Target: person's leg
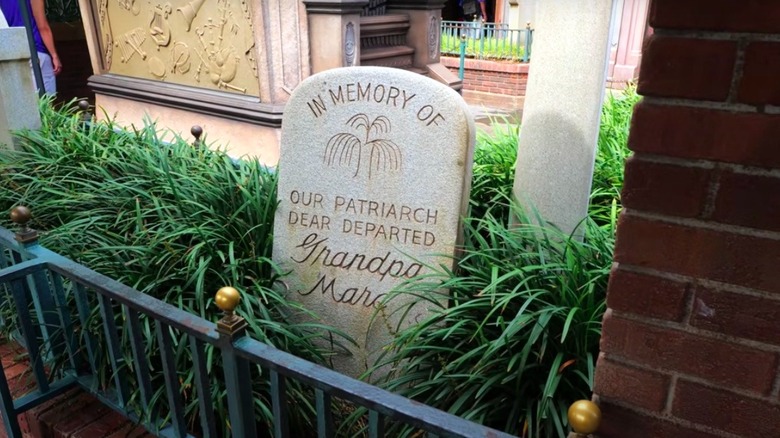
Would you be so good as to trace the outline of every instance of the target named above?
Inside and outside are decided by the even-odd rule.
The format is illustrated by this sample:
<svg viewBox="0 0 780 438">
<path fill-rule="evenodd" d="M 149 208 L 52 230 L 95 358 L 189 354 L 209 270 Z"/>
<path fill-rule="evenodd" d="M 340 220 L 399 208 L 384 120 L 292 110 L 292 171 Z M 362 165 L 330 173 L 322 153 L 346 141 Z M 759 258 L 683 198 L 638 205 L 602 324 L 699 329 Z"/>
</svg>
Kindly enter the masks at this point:
<svg viewBox="0 0 780 438">
<path fill-rule="evenodd" d="M 44 84 L 44 89 L 47 94 L 56 94 L 56 78 L 53 70 L 53 66 L 52 61 L 50 55 L 44 53 L 38 52 L 38 57 Z"/>
</svg>

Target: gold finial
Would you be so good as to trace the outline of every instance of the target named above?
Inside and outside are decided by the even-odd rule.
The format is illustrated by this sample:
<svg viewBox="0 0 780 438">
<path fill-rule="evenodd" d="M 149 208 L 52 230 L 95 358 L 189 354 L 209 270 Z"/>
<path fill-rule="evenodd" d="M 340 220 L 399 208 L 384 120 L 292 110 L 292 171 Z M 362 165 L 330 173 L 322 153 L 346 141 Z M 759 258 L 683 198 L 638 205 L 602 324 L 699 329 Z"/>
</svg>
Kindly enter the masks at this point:
<svg viewBox="0 0 780 438">
<path fill-rule="evenodd" d="M 237 289 L 230 287 L 223 287 L 218 290 L 215 298 L 215 302 L 218 307 L 223 311 L 232 313 L 237 306 L 240 300 L 240 295 Z"/>
<path fill-rule="evenodd" d="M 28 227 L 28 224 L 32 216 L 30 209 L 25 206 L 17 206 L 11 210 L 10 217 L 13 222 L 20 226 L 20 230 L 15 233 L 15 239 L 19 242 L 24 244 L 34 242 L 38 239 L 38 232 Z"/>
<path fill-rule="evenodd" d="M 18 225 L 25 227 L 31 218 L 31 213 L 30 209 L 25 206 L 17 206 L 11 210 L 10 216 L 12 221 Z"/>
<path fill-rule="evenodd" d="M 234 313 L 234 312 L 240 301 L 241 297 L 237 289 L 227 286 L 219 289 L 216 294 L 215 299 L 215 304 L 225 313 L 217 324 L 217 331 L 231 337 L 237 335 L 246 328 L 247 324 L 245 320 Z"/>
<path fill-rule="evenodd" d="M 580 400 L 573 403 L 568 410 L 568 417 L 569 423 L 577 434 L 585 435 L 591 434 L 597 431 L 601 420 L 601 412 L 598 406 L 589 400 Z"/>
</svg>

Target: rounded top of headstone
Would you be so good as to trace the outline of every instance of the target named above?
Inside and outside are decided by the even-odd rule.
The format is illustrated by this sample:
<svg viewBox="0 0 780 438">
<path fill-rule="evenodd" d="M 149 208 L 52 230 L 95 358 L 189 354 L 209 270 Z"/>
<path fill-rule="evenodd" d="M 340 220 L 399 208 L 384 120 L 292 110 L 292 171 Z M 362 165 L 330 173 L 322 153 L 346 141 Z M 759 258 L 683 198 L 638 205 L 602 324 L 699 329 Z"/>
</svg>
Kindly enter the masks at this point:
<svg viewBox="0 0 780 438">
<path fill-rule="evenodd" d="M 591 434 L 597 431 L 601 420 L 601 412 L 598 406 L 590 400 L 580 400 L 573 403 L 568 410 L 568 419 L 573 430 L 577 433 L 586 435 Z"/>
<path fill-rule="evenodd" d="M 19 225 L 23 225 L 29 222 L 31 218 L 31 213 L 30 209 L 25 206 L 17 206 L 11 210 L 10 217 L 13 222 Z"/>
<path fill-rule="evenodd" d="M 203 128 L 199 125 L 193 125 L 190 132 L 198 141 L 203 133 Z"/>
<path fill-rule="evenodd" d="M 234 311 L 240 301 L 240 294 L 236 288 L 230 287 L 221 287 L 217 292 L 215 298 L 215 303 L 221 310 L 225 311 L 230 312 Z"/>
</svg>

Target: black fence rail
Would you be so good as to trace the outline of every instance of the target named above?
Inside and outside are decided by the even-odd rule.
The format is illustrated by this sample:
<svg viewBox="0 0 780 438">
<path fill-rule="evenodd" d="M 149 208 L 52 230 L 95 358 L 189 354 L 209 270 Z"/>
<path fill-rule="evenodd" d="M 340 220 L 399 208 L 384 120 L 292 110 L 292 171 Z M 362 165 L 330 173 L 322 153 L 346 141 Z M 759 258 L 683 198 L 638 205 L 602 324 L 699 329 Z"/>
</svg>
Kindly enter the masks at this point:
<svg viewBox="0 0 780 438">
<path fill-rule="evenodd" d="M 233 313 L 240 297 L 235 289 L 226 286 L 217 293 L 215 301 L 225 315 L 215 324 L 115 281 L 42 247 L 35 231 L 26 227 L 31 212 L 18 206 L 11 216 L 22 227 L 15 233 L 0 227 L 0 294 L 4 299 L 6 328 L 17 327 L 19 340 L 27 349 L 37 388 L 14 401 L 4 374 L 0 371 L 0 400 L 5 428 L 10 437 L 22 437 L 17 415 L 74 387 L 79 387 L 95 396 L 103 403 L 160 437 L 220 436 L 247 437 L 265 436 L 290 437 L 291 405 L 288 399 L 291 384 L 309 389 L 317 419 L 310 436 L 335 437 L 338 425 L 334 422 L 335 399 L 366 409 L 367 413 L 362 432 L 371 437 L 384 437 L 386 428 L 403 424 L 425 432 L 427 437 L 507 437 L 511 435 L 473 423 L 343 375 L 264 344 L 245 335 L 246 321 Z M 254 408 L 258 394 L 253 393 L 251 381 L 259 375 L 268 381 L 272 408 L 270 424 L 257 421 Z M 227 426 L 215 416 L 214 405 L 225 403 L 229 418 Z M 183 353 L 188 359 L 193 381 L 181 379 L 181 358 Z M 219 401 L 212 398 L 214 382 L 225 386 Z M 197 411 L 197 421 L 186 421 L 186 409 Z M 215 367 L 209 368 L 209 357 L 221 363 L 221 376 Z M 156 357 L 150 357 L 150 344 L 155 344 Z"/>
</svg>

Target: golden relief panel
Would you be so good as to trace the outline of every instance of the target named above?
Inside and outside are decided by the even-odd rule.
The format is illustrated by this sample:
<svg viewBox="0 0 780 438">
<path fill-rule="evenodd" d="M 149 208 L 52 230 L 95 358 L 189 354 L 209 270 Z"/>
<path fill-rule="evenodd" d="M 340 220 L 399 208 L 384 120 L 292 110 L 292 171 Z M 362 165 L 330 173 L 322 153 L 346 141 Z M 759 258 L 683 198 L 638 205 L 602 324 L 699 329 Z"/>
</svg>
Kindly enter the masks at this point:
<svg viewBox="0 0 780 438">
<path fill-rule="evenodd" d="M 100 25 L 100 39 L 105 68 L 108 72 L 135 77 L 259 96 L 258 73 L 251 10 L 246 0 L 98 0 L 98 21 Z"/>
</svg>

